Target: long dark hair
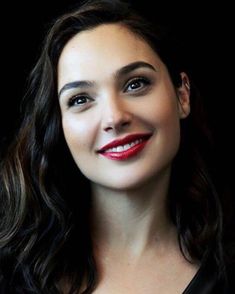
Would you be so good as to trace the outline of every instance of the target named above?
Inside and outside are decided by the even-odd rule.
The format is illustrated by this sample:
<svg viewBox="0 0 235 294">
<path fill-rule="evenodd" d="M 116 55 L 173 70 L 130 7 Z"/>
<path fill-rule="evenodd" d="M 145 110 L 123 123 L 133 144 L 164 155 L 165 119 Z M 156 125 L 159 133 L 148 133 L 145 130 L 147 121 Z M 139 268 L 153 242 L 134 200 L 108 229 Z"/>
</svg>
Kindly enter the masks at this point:
<svg viewBox="0 0 235 294">
<path fill-rule="evenodd" d="M 1 278 L 4 283 L 8 293 L 60 293 L 60 281 L 65 279 L 71 287 L 68 293 L 77 293 L 81 291 L 82 283 L 86 278 L 86 288 L 83 293 L 91 293 L 95 287 L 98 280 L 89 228 L 90 187 L 88 182 L 76 166 L 67 147 L 63 136 L 57 92 L 57 63 L 62 50 L 66 43 L 76 34 L 105 23 L 120 23 L 145 40 L 155 50 L 167 67 L 173 83 L 176 88 L 181 85 L 180 72 L 185 70 L 182 54 L 168 30 L 143 17 L 126 2 L 115 0 L 91 0 L 69 13 L 59 17 L 50 30 L 46 38 L 41 55 L 29 78 L 29 87 L 22 104 L 24 116 L 20 130 L 1 164 L 0 187 L 1 202 L 0 215 L 0 256 Z M 207 252 L 211 251 L 219 266 L 223 266 L 223 256 L 221 244 L 222 232 L 222 212 L 219 198 L 217 194 L 205 159 L 208 154 L 208 147 L 210 135 L 205 123 L 203 122 L 200 96 L 191 81 L 191 103 L 192 111 L 189 118 L 181 122 L 181 146 L 173 165 L 169 198 L 169 213 L 178 230 L 179 243 L 184 256 L 192 262 L 203 258 Z"/>
</svg>

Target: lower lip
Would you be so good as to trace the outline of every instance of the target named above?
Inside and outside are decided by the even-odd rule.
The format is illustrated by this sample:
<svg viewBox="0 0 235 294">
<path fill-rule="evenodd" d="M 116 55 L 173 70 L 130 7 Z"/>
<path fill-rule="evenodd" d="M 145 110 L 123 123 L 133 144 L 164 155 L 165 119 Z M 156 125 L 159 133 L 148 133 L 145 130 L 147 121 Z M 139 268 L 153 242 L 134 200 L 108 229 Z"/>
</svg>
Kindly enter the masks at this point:
<svg viewBox="0 0 235 294">
<path fill-rule="evenodd" d="M 141 152 L 145 146 L 147 142 L 148 141 L 143 141 L 138 144 L 134 146 L 127 150 L 120 152 L 105 152 L 100 154 L 107 158 L 113 160 L 125 160 L 137 155 L 137 154 Z"/>
</svg>

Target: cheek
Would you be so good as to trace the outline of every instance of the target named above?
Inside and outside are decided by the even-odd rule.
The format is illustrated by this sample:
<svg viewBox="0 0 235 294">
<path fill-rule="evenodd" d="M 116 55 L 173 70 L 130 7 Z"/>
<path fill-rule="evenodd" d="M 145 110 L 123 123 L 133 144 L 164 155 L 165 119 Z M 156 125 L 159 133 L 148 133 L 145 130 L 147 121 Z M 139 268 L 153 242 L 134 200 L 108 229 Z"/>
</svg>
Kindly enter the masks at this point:
<svg viewBox="0 0 235 294">
<path fill-rule="evenodd" d="M 177 101 L 175 97 L 165 96 L 165 99 L 161 99 L 161 103 L 155 103 L 154 107 L 151 108 L 148 113 L 148 120 L 152 125 L 156 131 L 156 139 L 153 150 L 161 150 L 161 156 L 170 160 L 174 157 L 178 149 L 180 140 L 180 122 L 178 110 L 177 105 Z M 153 156 L 156 153 L 153 152 Z"/>
<path fill-rule="evenodd" d="M 148 119 L 152 121 L 158 128 L 171 128 L 173 129 L 178 128 L 179 122 L 179 114 L 177 104 L 177 98 L 165 95 L 166 96 L 161 96 L 166 98 L 163 99 L 159 97 L 158 97 L 154 99 L 154 103 L 150 103 L 151 105 L 148 110 L 143 108 L 144 111 L 147 111 L 148 115 Z"/>
<path fill-rule="evenodd" d="M 76 117 L 64 117 L 62 121 L 63 130 L 65 138 L 65 139 L 72 154 L 75 156 L 77 151 L 88 150 L 91 148 L 94 138 L 94 126 L 85 119 L 80 119 L 75 116 Z"/>
</svg>

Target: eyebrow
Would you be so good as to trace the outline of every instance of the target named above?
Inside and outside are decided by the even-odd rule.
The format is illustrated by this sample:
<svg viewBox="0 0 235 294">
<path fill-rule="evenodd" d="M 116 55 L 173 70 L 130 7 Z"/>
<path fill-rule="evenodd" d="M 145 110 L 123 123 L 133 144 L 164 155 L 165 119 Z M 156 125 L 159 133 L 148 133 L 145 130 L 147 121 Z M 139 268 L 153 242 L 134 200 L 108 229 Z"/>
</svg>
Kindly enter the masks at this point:
<svg viewBox="0 0 235 294">
<path fill-rule="evenodd" d="M 154 66 L 146 62 L 141 61 L 137 61 L 129 64 L 117 70 L 117 72 L 113 75 L 118 78 L 122 76 L 124 76 L 133 71 L 139 68 L 147 68 L 152 70 L 156 72 L 157 71 Z M 90 88 L 94 86 L 95 82 L 91 81 L 82 80 L 80 81 L 75 81 L 67 83 L 62 87 L 58 94 L 59 99 L 60 98 L 61 94 L 67 90 L 75 88 L 82 88 L 80 89 L 86 88 Z"/>
<path fill-rule="evenodd" d="M 90 88 L 94 86 L 94 82 L 88 81 L 74 81 L 69 83 L 68 83 L 63 86 L 59 92 L 58 96 L 60 99 L 61 94 L 67 90 L 75 88 Z"/>
<path fill-rule="evenodd" d="M 146 62 L 140 61 L 136 61 L 138 62 L 134 62 L 127 65 L 116 71 L 115 76 L 119 77 L 122 76 L 126 75 L 131 72 L 139 68 L 148 68 L 152 70 L 157 71 L 152 65 Z"/>
</svg>

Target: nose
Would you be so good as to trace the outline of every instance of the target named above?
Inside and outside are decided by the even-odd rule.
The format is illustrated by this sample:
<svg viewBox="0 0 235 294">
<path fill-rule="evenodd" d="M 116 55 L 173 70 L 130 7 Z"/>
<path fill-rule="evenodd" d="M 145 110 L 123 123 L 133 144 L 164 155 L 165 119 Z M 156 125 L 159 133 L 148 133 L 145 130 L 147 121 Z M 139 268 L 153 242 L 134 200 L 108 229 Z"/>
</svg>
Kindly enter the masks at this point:
<svg viewBox="0 0 235 294">
<path fill-rule="evenodd" d="M 126 128 L 131 124 L 132 116 L 127 106 L 124 101 L 121 101 L 120 97 L 114 97 L 116 98 L 111 98 L 106 100 L 105 103 L 104 110 L 102 113 L 102 129 L 106 132 L 113 131 L 118 132 Z"/>
</svg>

